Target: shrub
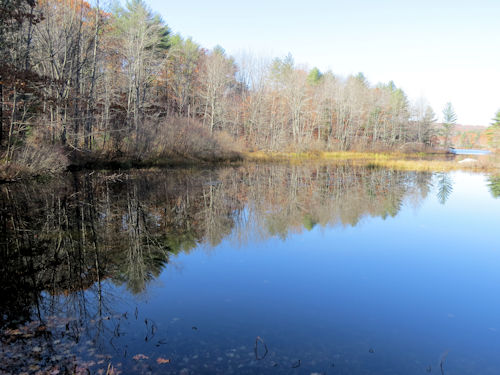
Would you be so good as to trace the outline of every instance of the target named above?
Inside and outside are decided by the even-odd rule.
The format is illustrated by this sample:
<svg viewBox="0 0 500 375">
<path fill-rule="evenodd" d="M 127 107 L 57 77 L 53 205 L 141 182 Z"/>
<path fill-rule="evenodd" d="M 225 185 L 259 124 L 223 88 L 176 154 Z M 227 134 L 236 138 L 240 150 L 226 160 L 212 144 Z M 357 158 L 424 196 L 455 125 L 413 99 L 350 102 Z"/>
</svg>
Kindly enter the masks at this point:
<svg viewBox="0 0 500 375">
<path fill-rule="evenodd" d="M 227 134 L 220 132 L 212 134 L 197 121 L 184 118 L 177 118 L 157 122 L 149 121 L 144 124 L 137 139 L 133 139 L 133 144 L 129 144 L 127 153 L 132 155 L 139 160 L 168 159 L 175 161 L 191 160 L 214 161 L 234 160 L 240 158 L 239 154 L 236 150 L 236 142 Z"/>
<path fill-rule="evenodd" d="M 36 138 L 30 136 L 24 144 L 16 148 L 8 160 L 4 154 L 0 167 L 0 180 L 11 180 L 22 177 L 43 175 L 55 173 L 65 170 L 69 163 L 64 151 L 61 147 L 36 142 Z"/>
</svg>

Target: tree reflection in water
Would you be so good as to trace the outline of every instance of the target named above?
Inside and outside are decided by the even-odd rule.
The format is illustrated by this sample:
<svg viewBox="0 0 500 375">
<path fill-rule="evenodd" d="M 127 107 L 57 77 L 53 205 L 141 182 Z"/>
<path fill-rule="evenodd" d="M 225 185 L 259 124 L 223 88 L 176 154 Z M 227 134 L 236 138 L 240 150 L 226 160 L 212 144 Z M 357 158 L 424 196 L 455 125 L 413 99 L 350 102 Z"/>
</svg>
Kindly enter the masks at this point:
<svg viewBox="0 0 500 375">
<path fill-rule="evenodd" d="M 500 196 L 500 175 L 496 175 L 498 176 L 492 176 L 489 178 L 489 182 L 488 185 L 491 193 L 494 198 L 499 198 Z"/>
<path fill-rule="evenodd" d="M 274 236 L 285 238 L 291 233 L 312 229 L 317 226 L 356 225 L 364 216 L 383 217 L 396 216 L 405 200 L 418 206 L 429 192 L 432 174 L 395 171 L 342 165 L 309 165 L 291 166 L 262 164 L 202 171 L 185 170 L 133 171 L 121 175 L 97 172 L 77 173 L 46 183 L 22 183 L 1 186 L 0 239 L 0 253 L 2 258 L 0 314 L 4 358 L 3 371 L 18 370 L 35 363 L 45 369 L 57 368 L 61 371 L 75 372 L 76 367 L 84 369 L 90 357 L 105 354 L 126 356 L 126 346 L 117 344 L 128 319 L 133 319 L 134 312 L 115 311 L 114 305 L 119 296 L 113 294 L 121 284 L 134 294 L 142 293 L 151 281 L 162 273 L 172 256 L 180 252 L 188 252 L 200 245 L 210 248 L 227 239 L 242 243 Z M 445 201 L 450 186 L 452 182 L 440 184 L 440 193 Z M 155 331 L 146 320 L 146 330 Z M 75 351 L 86 342 L 85 350 Z"/>
<path fill-rule="evenodd" d="M 436 174 L 437 184 L 437 197 L 439 202 L 443 205 L 444 205 L 450 196 L 453 190 L 453 182 L 451 178 L 447 173 L 442 172 Z"/>
</svg>

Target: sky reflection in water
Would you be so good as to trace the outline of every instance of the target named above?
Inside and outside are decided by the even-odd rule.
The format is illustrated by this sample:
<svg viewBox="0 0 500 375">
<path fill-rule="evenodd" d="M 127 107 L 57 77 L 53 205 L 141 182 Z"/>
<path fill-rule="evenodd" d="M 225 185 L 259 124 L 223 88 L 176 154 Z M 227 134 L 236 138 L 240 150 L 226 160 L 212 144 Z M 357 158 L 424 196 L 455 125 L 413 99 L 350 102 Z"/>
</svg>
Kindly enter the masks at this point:
<svg viewBox="0 0 500 375">
<path fill-rule="evenodd" d="M 28 360 L 16 360 L 10 353 L 23 350 L 44 369 L 75 365 L 92 373 L 111 364 L 125 373 L 240 373 L 417 374 L 441 372 L 467 374 L 497 374 L 500 370 L 500 239 L 498 235 L 500 200 L 493 197 L 488 176 L 458 172 L 446 176 L 337 166 L 252 166 L 199 172 L 166 171 L 161 173 L 136 172 L 126 176 L 76 176 L 57 186 L 4 186 L 2 224 L 7 229 L 2 239 L 4 258 L 3 293 L 11 296 L 2 307 L 4 362 L 20 370 Z M 28 327 L 31 321 L 33 332 L 40 323 L 50 335 L 34 335 L 23 348 L 15 338 L 15 327 Z M 26 264 L 41 264 L 43 268 L 20 272 Z M 258 342 L 258 355 L 266 358 L 257 361 L 254 350 L 257 335 L 263 339 Z M 32 233 L 20 230 L 27 217 Z M 170 363 L 157 363 L 158 358 L 169 359 Z M 23 256 L 15 260 L 16 250 Z M 23 274 L 15 283 L 11 278 Z M 34 197 L 28 204 L 24 197 Z"/>
</svg>

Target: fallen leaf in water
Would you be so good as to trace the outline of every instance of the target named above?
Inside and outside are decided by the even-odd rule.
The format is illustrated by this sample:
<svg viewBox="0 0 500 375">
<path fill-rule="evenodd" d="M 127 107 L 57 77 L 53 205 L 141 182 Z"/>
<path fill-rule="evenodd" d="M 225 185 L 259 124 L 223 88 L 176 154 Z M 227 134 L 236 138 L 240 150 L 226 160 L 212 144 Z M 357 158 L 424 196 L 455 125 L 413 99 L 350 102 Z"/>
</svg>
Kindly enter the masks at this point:
<svg viewBox="0 0 500 375">
<path fill-rule="evenodd" d="M 143 354 L 135 354 L 137 355 L 133 356 L 133 359 L 136 360 L 149 359 L 149 357 Z"/>
<path fill-rule="evenodd" d="M 170 363 L 170 359 L 165 359 L 160 357 L 155 361 L 159 364 L 165 364 Z"/>
</svg>

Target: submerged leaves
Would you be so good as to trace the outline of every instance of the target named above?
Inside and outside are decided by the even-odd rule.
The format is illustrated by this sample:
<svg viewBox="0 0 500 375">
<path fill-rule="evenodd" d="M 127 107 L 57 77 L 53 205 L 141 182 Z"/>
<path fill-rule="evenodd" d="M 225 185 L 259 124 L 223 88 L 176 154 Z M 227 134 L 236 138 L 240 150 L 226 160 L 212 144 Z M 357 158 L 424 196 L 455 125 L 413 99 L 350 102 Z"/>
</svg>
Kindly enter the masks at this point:
<svg viewBox="0 0 500 375">
<path fill-rule="evenodd" d="M 166 364 L 170 363 L 170 359 L 167 359 L 160 357 L 158 358 L 157 358 L 156 362 L 159 364 Z"/>
</svg>

